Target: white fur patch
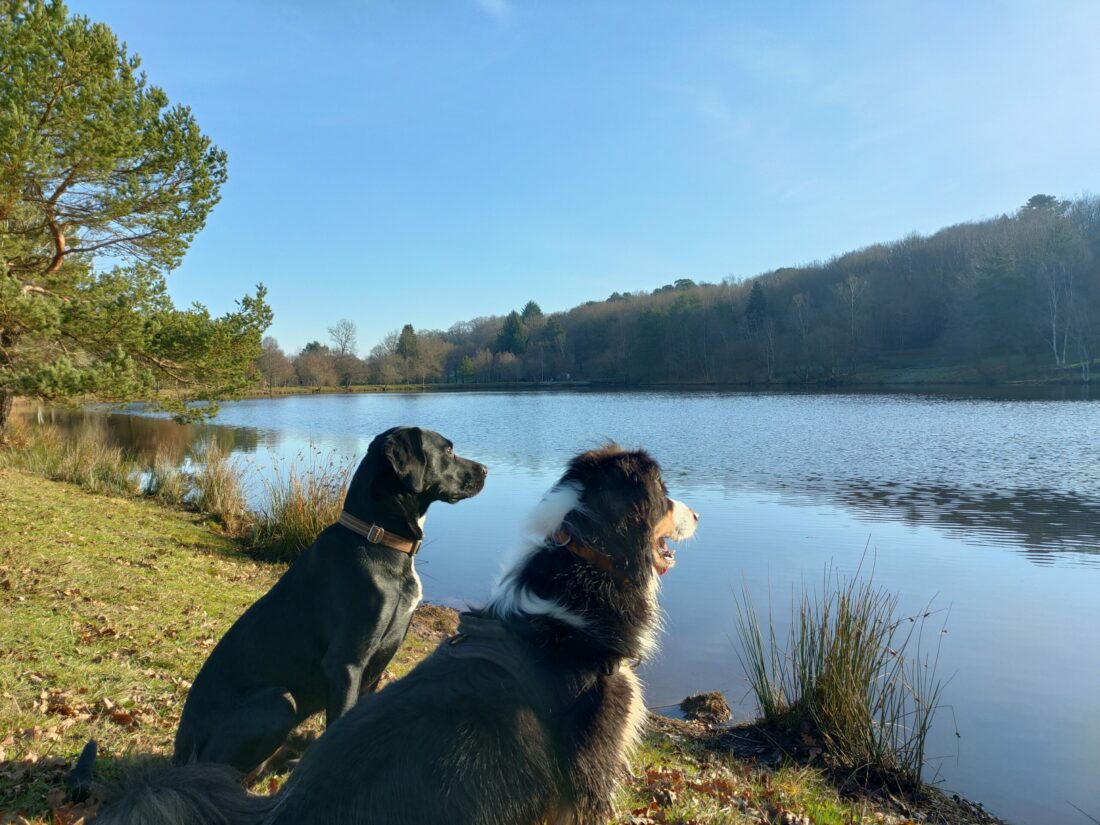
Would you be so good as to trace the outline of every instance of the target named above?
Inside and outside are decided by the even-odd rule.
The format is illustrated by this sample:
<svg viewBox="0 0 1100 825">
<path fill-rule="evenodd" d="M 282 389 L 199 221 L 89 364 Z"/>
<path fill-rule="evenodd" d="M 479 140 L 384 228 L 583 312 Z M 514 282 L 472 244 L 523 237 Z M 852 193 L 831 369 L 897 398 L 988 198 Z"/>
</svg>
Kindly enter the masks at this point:
<svg viewBox="0 0 1100 825">
<path fill-rule="evenodd" d="M 627 716 L 622 729 L 622 737 L 620 741 L 619 754 L 622 761 L 627 760 L 641 738 L 646 718 L 646 710 L 642 697 L 641 686 L 633 669 L 627 666 L 622 666 L 618 672 L 628 683 L 631 693 L 630 703 Z"/>
<path fill-rule="evenodd" d="M 417 607 L 421 602 L 423 594 L 423 590 L 421 581 L 415 569 L 415 560 L 410 558 L 410 571 L 414 580 L 416 588 L 415 595 L 411 603 L 409 610 L 410 613 L 414 612 Z"/>
<path fill-rule="evenodd" d="M 653 573 L 648 580 L 646 598 L 650 606 L 653 621 L 644 628 L 638 639 L 639 651 L 639 658 L 644 661 L 650 658 L 658 649 L 658 637 L 663 628 L 663 614 L 657 597 L 661 582 L 661 578 Z"/>
<path fill-rule="evenodd" d="M 545 550 L 543 540 L 560 527 L 568 513 L 579 508 L 582 489 L 578 483 L 569 482 L 556 486 L 546 493 L 527 520 L 526 531 L 530 534 L 525 548 L 505 570 L 491 592 L 486 609 L 501 618 L 518 614 L 550 617 L 576 628 L 580 629 L 586 626 L 585 618 L 570 611 L 558 602 L 538 597 L 519 584 L 518 577 L 534 555 Z"/>
<path fill-rule="evenodd" d="M 514 573 L 506 575 L 494 589 L 486 606 L 487 610 L 501 618 L 519 614 L 531 616 L 545 616 L 582 630 L 586 625 L 584 618 L 570 611 L 558 602 L 535 596 L 525 587 L 520 586 Z"/>
<path fill-rule="evenodd" d="M 675 499 L 669 498 L 673 505 L 673 512 L 674 532 L 669 538 L 675 541 L 686 539 L 694 536 L 698 521 L 698 516 L 692 509 L 682 502 Z"/>
<path fill-rule="evenodd" d="M 569 512 L 579 508 L 582 492 L 582 486 L 575 482 L 567 482 L 558 485 L 547 492 L 532 512 L 527 521 L 526 527 L 531 536 L 540 540 L 557 530 Z"/>
</svg>

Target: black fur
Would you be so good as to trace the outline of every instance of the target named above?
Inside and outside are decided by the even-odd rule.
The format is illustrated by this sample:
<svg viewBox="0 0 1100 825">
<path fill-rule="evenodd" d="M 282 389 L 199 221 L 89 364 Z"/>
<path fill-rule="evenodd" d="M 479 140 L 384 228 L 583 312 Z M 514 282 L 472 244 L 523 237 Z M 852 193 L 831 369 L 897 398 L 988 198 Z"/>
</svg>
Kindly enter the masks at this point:
<svg viewBox="0 0 1100 825">
<path fill-rule="evenodd" d="M 332 725 L 311 748 L 268 810 L 228 814 L 240 801 L 225 804 L 225 825 L 432 825 L 593 825 L 607 822 L 634 726 L 643 711 L 630 661 L 644 655 L 644 638 L 658 623 L 652 530 L 671 508 L 657 464 L 647 455 L 610 446 L 574 458 L 562 480 L 582 486 L 581 506 L 566 517 L 571 533 L 610 557 L 622 577 L 598 569 L 548 540 L 522 561 L 514 579 L 584 619 L 579 629 L 558 617 L 501 611 L 495 604 L 464 617 L 459 636 L 445 642 L 406 677 L 365 698 Z M 152 819 L 116 819 L 110 806 L 97 822 L 151 825 Z M 196 825 L 219 821 L 195 816 Z"/>
<path fill-rule="evenodd" d="M 214 762 L 231 765 L 243 773 L 251 772 L 271 756 L 299 722 L 323 709 L 330 724 L 355 704 L 361 693 L 372 690 L 404 638 L 421 589 L 409 554 L 374 544 L 338 523 L 327 528 L 270 590 L 237 620 L 210 654 L 188 694 L 175 742 L 175 763 Z M 435 432 L 414 428 L 395 428 L 375 437 L 351 481 L 344 507 L 352 515 L 409 539 L 423 538 L 418 522 L 433 501 L 455 502 L 480 492 L 486 476 L 485 466 L 454 455 L 451 443 Z"/>
</svg>

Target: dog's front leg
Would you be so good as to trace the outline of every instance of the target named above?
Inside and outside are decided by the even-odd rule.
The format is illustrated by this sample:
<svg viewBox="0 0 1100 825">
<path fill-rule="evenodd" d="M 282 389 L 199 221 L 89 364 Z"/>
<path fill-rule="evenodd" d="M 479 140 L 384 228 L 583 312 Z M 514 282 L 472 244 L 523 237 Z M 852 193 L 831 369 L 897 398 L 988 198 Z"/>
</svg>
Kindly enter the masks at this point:
<svg viewBox="0 0 1100 825">
<path fill-rule="evenodd" d="M 326 661 L 324 666 L 328 687 L 328 694 L 326 706 L 326 725 L 331 725 L 334 721 L 353 707 L 359 697 L 364 665 L 358 662 L 338 661 Z"/>
</svg>

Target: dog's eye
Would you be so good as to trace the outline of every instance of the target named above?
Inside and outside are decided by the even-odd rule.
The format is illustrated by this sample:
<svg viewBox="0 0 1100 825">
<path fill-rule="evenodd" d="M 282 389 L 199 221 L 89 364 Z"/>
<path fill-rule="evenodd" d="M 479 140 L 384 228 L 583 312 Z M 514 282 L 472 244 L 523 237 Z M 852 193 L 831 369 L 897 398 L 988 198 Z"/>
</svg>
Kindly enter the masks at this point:
<svg viewBox="0 0 1100 825">
<path fill-rule="evenodd" d="M 449 445 L 445 447 L 443 451 L 445 455 L 450 456 L 454 455 L 453 454 L 453 447 Z"/>
</svg>

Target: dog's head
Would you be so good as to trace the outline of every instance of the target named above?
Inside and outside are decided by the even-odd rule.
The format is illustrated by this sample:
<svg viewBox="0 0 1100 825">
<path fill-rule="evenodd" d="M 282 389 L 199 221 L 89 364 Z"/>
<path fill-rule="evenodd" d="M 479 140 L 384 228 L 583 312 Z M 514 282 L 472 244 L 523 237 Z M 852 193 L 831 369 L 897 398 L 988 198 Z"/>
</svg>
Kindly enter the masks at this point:
<svg viewBox="0 0 1100 825">
<path fill-rule="evenodd" d="M 529 524 L 538 542 L 506 572 L 494 590 L 486 609 L 501 618 L 523 615 L 560 622 L 597 640 L 601 646 L 632 657 L 644 657 L 653 647 L 660 616 L 656 598 L 658 578 L 675 564 L 675 553 L 669 542 L 690 538 L 694 533 L 699 516 L 687 506 L 669 497 L 657 462 L 642 450 L 629 451 L 612 444 L 575 456 L 560 480 L 543 499 Z"/>
<path fill-rule="evenodd" d="M 488 470 L 484 465 L 456 454 L 451 441 L 434 431 L 413 427 L 395 427 L 377 436 L 372 442 L 365 457 L 353 477 L 347 493 L 345 509 L 356 516 L 365 496 L 376 501 L 390 499 L 413 502 L 418 506 L 418 515 L 422 515 L 432 501 L 456 502 L 474 496 L 483 489 Z"/>
<path fill-rule="evenodd" d="M 610 560 L 611 568 L 621 579 L 645 582 L 653 572 L 661 576 L 675 565 L 675 549 L 668 543 L 688 538 L 694 534 L 699 516 L 686 505 L 670 497 L 656 461 L 643 450 L 626 451 L 613 443 L 575 457 L 551 495 L 560 500 L 559 509 L 569 504 L 569 490 L 575 497 L 575 503 L 560 517 L 560 526 L 546 532 L 551 536 L 559 528 L 574 542 L 602 553 Z"/>
</svg>

